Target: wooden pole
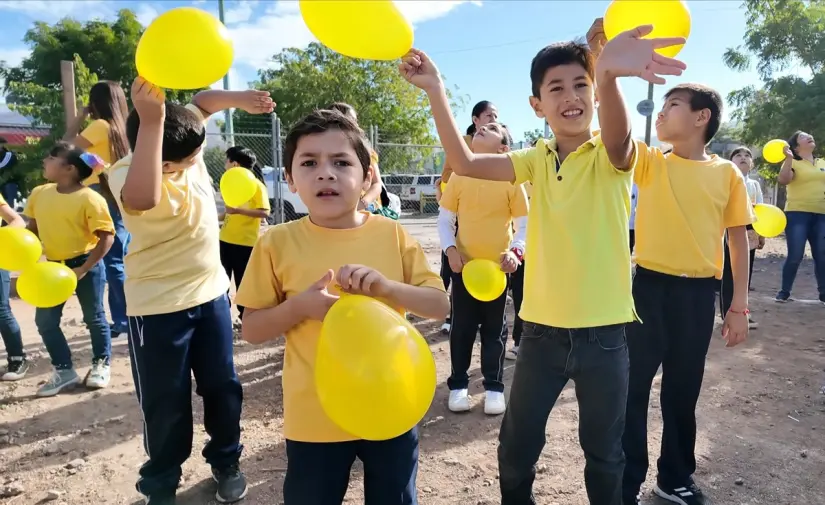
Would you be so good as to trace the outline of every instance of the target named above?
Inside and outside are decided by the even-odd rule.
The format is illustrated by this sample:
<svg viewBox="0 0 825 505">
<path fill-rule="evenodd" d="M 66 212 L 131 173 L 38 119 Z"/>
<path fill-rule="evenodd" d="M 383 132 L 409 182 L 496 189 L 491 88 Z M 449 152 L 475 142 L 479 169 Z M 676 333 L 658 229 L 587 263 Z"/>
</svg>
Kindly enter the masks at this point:
<svg viewBox="0 0 825 505">
<path fill-rule="evenodd" d="M 73 61 L 67 61 L 63 60 L 60 65 L 61 75 L 61 80 L 63 92 L 63 99 L 65 122 L 66 129 L 68 129 L 77 116 L 77 112 L 76 108 L 77 104 L 75 87 L 74 70 L 74 66 Z"/>
</svg>

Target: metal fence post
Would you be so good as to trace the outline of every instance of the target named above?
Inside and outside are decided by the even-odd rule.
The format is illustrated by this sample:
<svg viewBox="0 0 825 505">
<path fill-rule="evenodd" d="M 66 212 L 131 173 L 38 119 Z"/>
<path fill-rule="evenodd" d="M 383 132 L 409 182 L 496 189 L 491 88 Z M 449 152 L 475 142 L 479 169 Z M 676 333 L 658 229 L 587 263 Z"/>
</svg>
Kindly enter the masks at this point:
<svg viewBox="0 0 825 505">
<path fill-rule="evenodd" d="M 284 212 L 284 201 L 282 193 L 281 174 L 282 165 L 281 126 L 280 119 L 275 112 L 271 115 L 272 121 L 272 146 L 274 171 L 273 174 L 273 183 L 277 209 L 277 223 L 285 223 Z"/>
</svg>

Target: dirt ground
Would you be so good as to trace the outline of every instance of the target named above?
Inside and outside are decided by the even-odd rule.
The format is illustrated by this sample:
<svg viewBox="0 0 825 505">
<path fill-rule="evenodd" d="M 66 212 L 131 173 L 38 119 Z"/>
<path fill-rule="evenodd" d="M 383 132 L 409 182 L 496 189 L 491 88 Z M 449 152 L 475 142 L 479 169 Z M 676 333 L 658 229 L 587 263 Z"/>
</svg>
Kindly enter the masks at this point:
<svg viewBox="0 0 825 505">
<path fill-rule="evenodd" d="M 778 286 L 784 242 L 774 239 L 758 254 L 751 297 L 753 314 L 760 324 L 746 344 L 729 351 L 717 337 L 709 354 L 703 393 L 700 400 L 697 480 L 716 505 L 825 505 L 825 396 L 819 392 L 825 381 L 825 308 L 817 302 L 810 259 L 801 267 L 793 293 L 797 301 L 783 306 L 770 301 Z M 128 505 L 142 503 L 134 489 L 137 471 L 144 459 L 140 412 L 134 395 L 125 337 L 114 340 L 111 387 L 98 393 L 80 389 L 49 399 L 38 399 L 33 395 L 50 371 L 49 361 L 33 323 L 34 310 L 18 300 L 12 300 L 13 311 L 22 325 L 26 347 L 35 365 L 27 378 L 19 383 L 0 383 L 0 497 L 0 505 L 24 505 L 44 503 L 75 505 L 94 503 Z M 486 417 L 481 410 L 482 391 L 477 348 L 470 382 L 475 405 L 470 413 L 459 415 L 448 412 L 446 380 L 450 368 L 448 344 L 433 321 L 418 321 L 417 326 L 430 343 L 436 359 L 440 384 L 431 408 L 421 425 L 421 453 L 418 486 L 421 505 L 492 505 L 500 502 L 497 478 L 496 449 L 500 417 Z M 286 461 L 282 433 L 281 375 L 283 340 L 261 346 L 237 345 L 236 366 L 244 386 L 243 441 L 245 448 L 242 464 L 251 485 L 247 505 L 279 505 Z M 547 443 L 541 458 L 535 487 L 538 503 L 549 505 L 587 505 L 582 476 L 583 460 L 577 437 L 577 410 L 572 383 L 563 393 L 547 424 Z M 178 504 L 214 504 L 214 491 L 208 468 L 199 455 L 205 439 L 199 399 L 195 398 L 196 430 L 193 455 L 185 466 Z M 76 300 L 68 302 L 63 323 L 80 373 L 85 373 L 90 357 L 90 344 Z M 434 219 L 406 219 L 408 228 L 423 244 L 435 269 L 439 261 Z M 650 446 L 653 462 L 661 440 L 658 395 L 653 392 Z M 363 503 L 362 475 L 356 466 L 346 503 Z M 506 381 L 511 380 L 514 362 L 507 361 Z M 645 494 L 644 505 L 660 504 L 649 494 Z"/>
</svg>

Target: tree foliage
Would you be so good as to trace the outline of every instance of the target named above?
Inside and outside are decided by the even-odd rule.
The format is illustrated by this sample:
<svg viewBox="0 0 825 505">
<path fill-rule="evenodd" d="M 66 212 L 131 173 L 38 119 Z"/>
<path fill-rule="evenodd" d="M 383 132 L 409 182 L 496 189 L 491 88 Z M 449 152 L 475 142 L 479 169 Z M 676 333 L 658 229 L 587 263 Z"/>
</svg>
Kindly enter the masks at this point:
<svg viewBox="0 0 825 505">
<path fill-rule="evenodd" d="M 537 128 L 530 131 L 524 131 L 524 142 L 529 145 L 533 145 L 534 142 L 539 139 L 544 137 L 544 132 Z"/>
</svg>

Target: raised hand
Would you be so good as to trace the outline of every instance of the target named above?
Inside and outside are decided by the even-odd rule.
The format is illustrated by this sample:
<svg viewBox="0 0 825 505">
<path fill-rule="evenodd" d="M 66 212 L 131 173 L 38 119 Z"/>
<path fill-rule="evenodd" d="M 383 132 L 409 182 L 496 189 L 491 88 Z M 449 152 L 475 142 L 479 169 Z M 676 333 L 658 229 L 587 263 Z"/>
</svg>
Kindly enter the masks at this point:
<svg viewBox="0 0 825 505">
<path fill-rule="evenodd" d="M 243 92 L 240 102 L 239 101 L 237 107 L 251 114 L 263 114 L 273 112 L 275 105 L 268 91 L 252 90 L 247 90 Z"/>
<path fill-rule="evenodd" d="M 639 77 L 653 84 L 664 84 L 665 80 L 661 75 L 681 75 L 686 68 L 684 63 L 676 59 L 660 55 L 654 50 L 685 43 L 686 39 L 681 37 L 659 38 L 645 39 L 644 37 L 652 32 L 653 25 L 645 25 L 619 34 L 604 45 L 597 64 L 597 75 L 613 77 Z"/>
<path fill-rule="evenodd" d="M 603 24 L 603 18 L 596 18 L 588 31 L 586 36 L 587 42 L 594 56 L 598 58 L 603 48 L 607 41 Z"/>
<path fill-rule="evenodd" d="M 134 107 L 142 121 L 153 119 L 154 120 L 161 118 L 165 115 L 165 95 L 162 89 L 153 84 L 141 77 L 137 77 L 133 83 L 131 90 L 131 96 Z"/>
<path fill-rule="evenodd" d="M 441 78 L 438 69 L 430 58 L 422 51 L 412 48 L 402 59 L 399 69 L 402 76 L 409 82 L 417 87 L 426 91 L 436 89 L 442 84 Z"/>
</svg>

